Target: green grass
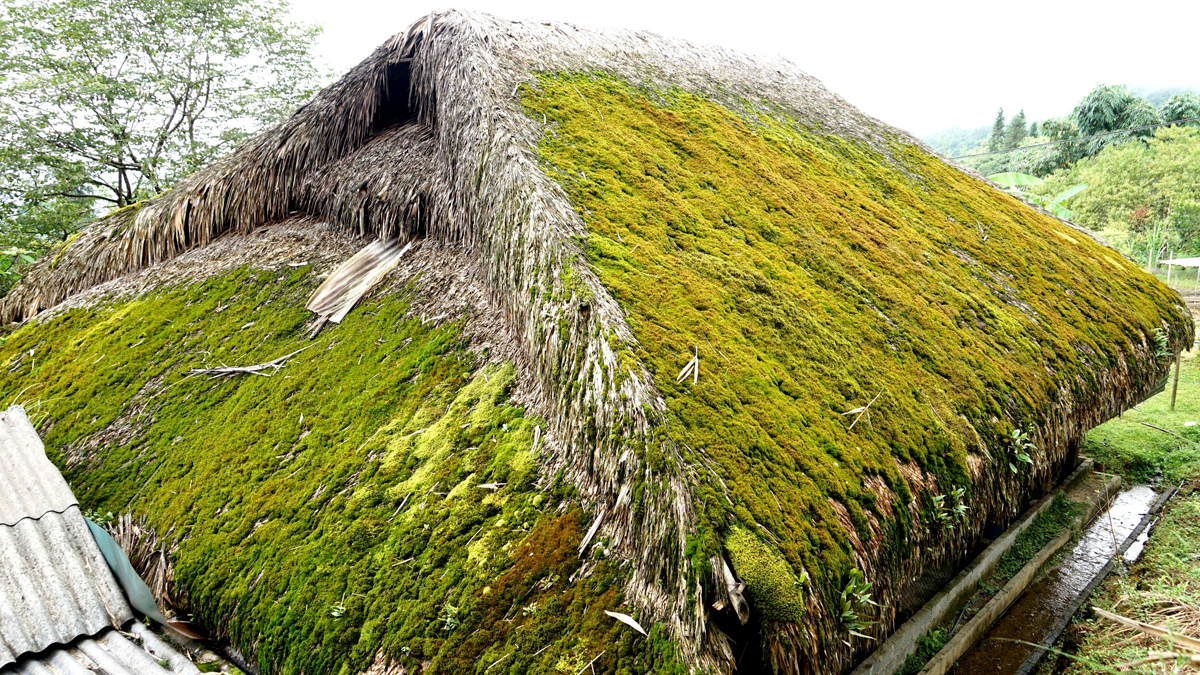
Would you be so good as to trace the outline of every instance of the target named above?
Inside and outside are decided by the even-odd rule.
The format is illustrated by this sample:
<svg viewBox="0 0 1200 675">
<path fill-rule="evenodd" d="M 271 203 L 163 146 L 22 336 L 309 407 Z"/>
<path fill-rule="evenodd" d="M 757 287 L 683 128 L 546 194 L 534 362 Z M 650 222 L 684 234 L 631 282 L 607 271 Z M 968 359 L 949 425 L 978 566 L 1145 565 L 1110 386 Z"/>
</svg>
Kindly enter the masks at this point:
<svg viewBox="0 0 1200 675">
<path fill-rule="evenodd" d="M 1088 607 L 1095 605 L 1132 618 L 1196 636 L 1200 633 L 1200 493 L 1192 492 L 1200 480 L 1200 425 L 1186 426 L 1189 421 L 1200 422 L 1200 366 L 1194 353 L 1183 355 L 1175 411 L 1170 409 L 1170 388 L 1120 417 L 1088 433 L 1084 449 L 1106 470 L 1122 475 L 1128 483 L 1159 482 L 1165 487 L 1185 483 L 1181 491 L 1164 510 L 1141 558 L 1126 568 L 1122 565 L 1096 592 L 1064 636 L 1064 643 L 1075 658 L 1061 657 L 1049 672 L 1065 672 L 1075 675 L 1110 672 L 1105 669 L 1147 656 L 1149 651 L 1167 649 L 1165 642 L 1133 638 L 1126 632 L 1118 632 L 1111 622 L 1093 616 Z M 1173 664 L 1145 667 L 1131 672 L 1154 673 L 1173 672 Z M 1151 424 L 1171 432 L 1170 434 L 1144 425 Z M 1101 664 L 1106 668 L 1093 666 L 1086 662 Z"/>
<path fill-rule="evenodd" d="M 1131 618 L 1193 636 L 1200 635 L 1200 563 L 1200 492 L 1178 497 L 1167 508 L 1151 537 L 1141 558 L 1127 570 L 1113 575 L 1097 592 L 1087 606 L 1098 606 Z M 1091 613 L 1084 609 L 1067 637 L 1076 642 L 1074 653 L 1077 658 L 1111 666 L 1146 657 L 1150 650 L 1165 651 L 1168 643 L 1140 638 L 1130 639 L 1129 633 L 1119 634 L 1111 622 L 1098 617 L 1086 618 Z M 1061 665 L 1067 665 L 1066 672 L 1076 675 L 1107 672 L 1082 662 L 1063 659 Z M 1146 667 L 1132 672 L 1173 672 L 1169 669 Z"/>
<path fill-rule="evenodd" d="M 1017 537 L 1012 546 L 1000 559 L 986 583 L 994 588 L 1000 588 L 1012 578 L 1047 545 L 1071 525 L 1082 507 L 1078 504 L 1059 494 L 1050 506 L 1036 516 L 1028 528 Z"/>
<path fill-rule="evenodd" d="M 917 650 L 906 658 L 905 662 L 896 675 L 917 675 L 924 667 L 926 663 L 938 653 L 950 638 L 949 629 L 945 627 L 939 627 L 929 631 L 918 640 Z"/>
<path fill-rule="evenodd" d="M 1084 451 L 1095 459 L 1101 469 L 1121 475 L 1133 482 L 1152 482 L 1177 483 L 1200 475 L 1200 369 L 1195 352 L 1183 354 L 1175 410 L 1170 409 L 1172 382 L 1168 382 L 1166 390 L 1119 417 L 1092 430 L 1086 435 Z M 1165 429 L 1168 433 L 1151 427 L 1147 424 Z M 1198 423 L 1188 427 L 1188 422 Z"/>
</svg>

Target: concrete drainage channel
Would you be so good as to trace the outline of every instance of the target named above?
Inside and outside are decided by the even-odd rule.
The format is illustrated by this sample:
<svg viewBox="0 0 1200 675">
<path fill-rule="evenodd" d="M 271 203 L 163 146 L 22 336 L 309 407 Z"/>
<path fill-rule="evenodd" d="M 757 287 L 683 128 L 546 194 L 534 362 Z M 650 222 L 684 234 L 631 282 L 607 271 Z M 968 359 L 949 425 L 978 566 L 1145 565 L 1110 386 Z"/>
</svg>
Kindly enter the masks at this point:
<svg viewBox="0 0 1200 675">
<path fill-rule="evenodd" d="M 1014 640 L 1051 646 L 1088 594 L 1110 571 L 1116 556 L 1125 554 L 1144 534 L 1154 515 L 1174 490 L 1159 495 L 1144 485 L 1118 493 L 1120 478 L 1093 473 L 1091 460 L 1085 460 L 1055 491 L 1038 502 L 980 554 L 975 560 L 873 653 L 851 675 L 892 675 L 902 669 L 922 638 L 938 627 L 953 627 L 949 641 L 920 669 L 920 675 L 984 675 L 1029 675 L 1046 651 Z M 991 581 L 998 562 L 1041 513 L 1049 509 L 1059 494 L 1082 506 L 1071 526 L 1060 533 L 989 597 L 980 591 L 981 582 Z M 1084 532 L 1059 565 L 1039 579 L 1045 565 L 1072 539 L 1072 530 Z M 965 624 L 956 620 L 986 597 L 986 601 Z"/>
</svg>

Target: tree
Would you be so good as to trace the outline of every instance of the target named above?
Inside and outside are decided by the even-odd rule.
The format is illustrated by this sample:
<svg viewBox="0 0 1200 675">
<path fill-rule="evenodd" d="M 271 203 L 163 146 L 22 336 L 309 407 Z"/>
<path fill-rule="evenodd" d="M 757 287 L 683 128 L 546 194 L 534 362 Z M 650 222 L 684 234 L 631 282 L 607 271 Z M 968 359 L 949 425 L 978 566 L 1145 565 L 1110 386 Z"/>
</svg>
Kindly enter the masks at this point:
<svg viewBox="0 0 1200 675">
<path fill-rule="evenodd" d="M 1080 134 L 1085 136 L 1119 129 L 1122 121 L 1125 109 L 1132 101 L 1134 97 L 1128 93 L 1126 87 L 1100 84 L 1088 93 L 1076 106 L 1072 115 L 1077 125 Z"/>
<path fill-rule="evenodd" d="M 988 140 L 988 147 L 989 151 L 997 151 L 1003 149 L 1005 142 L 1005 118 L 1002 106 L 998 111 L 997 116 L 993 124 L 992 130 Z"/>
<path fill-rule="evenodd" d="M 1159 116 L 1162 122 L 1175 122 L 1186 119 L 1194 120 L 1183 124 L 1191 126 L 1200 126 L 1200 122 L 1193 118 L 1200 118 L 1200 96 L 1193 91 L 1173 96 L 1165 102 L 1159 109 Z"/>
<path fill-rule="evenodd" d="M 258 127 L 280 120 L 311 95 L 319 78 L 310 51 L 318 29 L 288 22 L 286 0 L 128 0 L 118 3 L 71 0 L 5 0 L 0 10 L 0 215 L 0 245 L 42 250 L 94 218 L 100 205 L 120 208 L 155 194 L 224 153 Z"/>
<path fill-rule="evenodd" d="M 1040 135 L 1056 144 L 1019 153 L 1023 157 L 1013 166 L 1014 170 L 1041 177 L 1045 177 L 1054 171 L 1071 166 L 1083 156 L 1083 142 L 1075 140 L 1079 135 L 1078 130 L 1072 120 L 1051 118 L 1040 123 Z"/>
<path fill-rule="evenodd" d="M 1109 133 L 1159 123 L 1158 113 L 1150 103 L 1131 94 L 1124 86 L 1102 85 L 1098 86 L 1082 99 L 1072 113 L 1081 136 L 1103 135 L 1087 140 L 1082 148 L 1084 156 L 1091 157 L 1096 155 L 1107 145 L 1123 142 L 1134 137 L 1147 138 L 1153 134 L 1153 130 L 1143 130 L 1125 133 Z"/>
<path fill-rule="evenodd" d="M 1037 137 L 1041 135 L 1039 125 L 1037 121 L 1032 121 L 1029 126 L 1028 137 Z"/>
<path fill-rule="evenodd" d="M 1110 240 L 1119 246 L 1125 233 L 1144 230 L 1144 223 L 1161 223 L 1186 203 L 1200 203 L 1200 182 L 1195 179 L 1196 167 L 1200 165 L 1200 128 L 1175 126 L 1159 128 L 1147 142 L 1133 142 L 1109 146 L 1095 157 L 1083 159 L 1068 169 L 1057 172 L 1046 179 L 1044 188 L 1038 191 L 1046 195 L 1056 194 L 1076 184 L 1085 183 L 1091 187 L 1070 202 L 1077 223 L 1094 230 L 1116 233 Z M 1200 241 L 1192 241 L 1190 251 L 1200 252 Z"/>
<path fill-rule="evenodd" d="M 1026 120 L 1025 114 L 1022 108 L 1010 121 L 1006 135 L 1006 148 L 1010 149 L 1019 147 L 1027 135 Z"/>
</svg>

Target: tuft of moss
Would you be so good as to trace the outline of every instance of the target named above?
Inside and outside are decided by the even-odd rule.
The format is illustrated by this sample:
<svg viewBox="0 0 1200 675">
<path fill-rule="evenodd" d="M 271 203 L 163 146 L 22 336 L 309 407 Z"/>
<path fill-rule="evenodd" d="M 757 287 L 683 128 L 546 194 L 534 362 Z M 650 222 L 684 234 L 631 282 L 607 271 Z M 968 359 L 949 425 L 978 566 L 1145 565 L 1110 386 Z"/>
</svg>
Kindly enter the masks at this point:
<svg viewBox="0 0 1200 675">
<path fill-rule="evenodd" d="M 771 621 L 799 621 L 804 611 L 804 581 L 796 575 L 783 557 L 775 550 L 765 545 L 758 537 L 742 528 L 734 527 L 724 542 L 735 571 L 746 586 L 755 610 L 761 613 L 763 619 Z"/>
</svg>

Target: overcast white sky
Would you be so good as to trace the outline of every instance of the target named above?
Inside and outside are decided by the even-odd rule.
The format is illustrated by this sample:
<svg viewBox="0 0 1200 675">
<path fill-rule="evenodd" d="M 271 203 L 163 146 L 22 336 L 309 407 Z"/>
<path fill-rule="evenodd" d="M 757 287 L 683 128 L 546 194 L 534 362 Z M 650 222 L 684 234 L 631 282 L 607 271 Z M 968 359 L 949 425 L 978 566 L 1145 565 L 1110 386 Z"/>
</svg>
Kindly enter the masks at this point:
<svg viewBox="0 0 1200 675">
<path fill-rule="evenodd" d="M 888 123 L 919 135 L 955 126 L 988 126 L 1001 105 L 1010 116 L 1023 106 L 1030 120 L 1066 114 L 1093 85 L 1101 82 L 1153 87 L 1200 86 L 1200 60 L 1196 49 L 1200 15 L 1199 0 L 1152 0 L 1118 4 L 1101 1 L 918 0 L 885 2 L 841 1 L 771 3 L 748 0 L 725 3 L 629 1 L 462 0 L 451 7 L 485 11 L 505 18 L 567 21 L 585 26 L 612 26 L 640 29 L 761 54 L 781 54 L 864 111 Z M 339 74 L 366 57 L 373 48 L 431 10 L 447 7 L 408 0 L 292 0 L 294 18 L 323 26 L 318 53 Z"/>
</svg>

